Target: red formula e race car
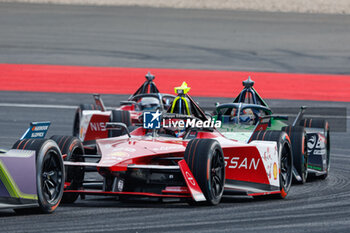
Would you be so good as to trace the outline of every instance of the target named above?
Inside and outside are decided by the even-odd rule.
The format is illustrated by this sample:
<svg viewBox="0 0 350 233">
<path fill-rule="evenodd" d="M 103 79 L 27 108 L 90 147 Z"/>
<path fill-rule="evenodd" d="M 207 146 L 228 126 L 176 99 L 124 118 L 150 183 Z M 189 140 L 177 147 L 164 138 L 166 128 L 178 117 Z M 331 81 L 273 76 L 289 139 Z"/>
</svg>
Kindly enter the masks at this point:
<svg viewBox="0 0 350 233">
<path fill-rule="evenodd" d="M 133 95 L 130 96 L 127 101 L 122 101 L 120 107 L 115 109 L 107 110 L 99 94 L 94 94 L 93 96 L 96 104 L 82 104 L 77 108 L 74 119 L 73 128 L 73 136 L 78 137 L 88 149 L 90 144 L 94 144 L 96 139 L 103 138 L 113 137 L 122 135 L 123 132 L 118 130 L 111 131 L 107 131 L 106 126 L 106 122 L 120 122 L 125 124 L 129 127 L 140 123 L 140 117 L 144 111 L 166 111 L 175 97 L 174 95 L 160 93 L 153 80 L 156 77 L 149 73 L 146 76 L 146 80 Z"/>
<path fill-rule="evenodd" d="M 219 203 L 223 194 L 232 195 L 236 194 L 253 196 L 272 195 L 285 198 L 291 186 L 293 161 L 290 140 L 287 134 L 281 131 L 271 131 L 263 139 L 255 140 L 260 132 L 256 129 L 262 130 L 267 127 L 269 118 L 261 118 L 248 143 L 244 143 L 229 139 L 216 130 L 215 125 L 221 123 L 210 120 L 198 105 L 187 93 L 189 89 L 184 85 L 177 89 L 179 95 L 166 114 L 159 111 L 143 113 L 143 126 L 136 129 L 130 133 L 127 126 L 122 123 L 106 122 L 106 129 L 110 131 L 117 129 L 125 130 L 126 134 L 121 136 L 96 140 L 97 154 L 84 154 L 83 144 L 76 138 L 69 136 L 57 136 L 53 137 L 61 149 L 63 154 L 67 154 L 64 164 L 67 169 L 64 196 L 64 202 L 74 202 L 79 195 L 118 195 L 121 201 L 133 197 L 178 198 L 189 203 L 201 202 L 210 205 L 215 205 Z M 87 179 L 87 172 L 94 172 L 98 175 L 96 179 Z"/>
</svg>

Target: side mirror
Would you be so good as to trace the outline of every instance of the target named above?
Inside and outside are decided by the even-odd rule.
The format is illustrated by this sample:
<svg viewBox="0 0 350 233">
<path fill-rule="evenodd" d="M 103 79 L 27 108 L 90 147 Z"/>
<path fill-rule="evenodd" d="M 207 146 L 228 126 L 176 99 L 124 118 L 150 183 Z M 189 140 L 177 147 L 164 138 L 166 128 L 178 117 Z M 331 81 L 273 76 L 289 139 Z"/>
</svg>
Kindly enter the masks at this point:
<svg viewBox="0 0 350 233">
<path fill-rule="evenodd" d="M 106 129 L 109 130 L 117 130 L 124 129 L 128 135 L 130 139 L 131 136 L 128 128 L 126 125 L 126 124 L 119 122 L 107 122 L 106 125 Z"/>
</svg>

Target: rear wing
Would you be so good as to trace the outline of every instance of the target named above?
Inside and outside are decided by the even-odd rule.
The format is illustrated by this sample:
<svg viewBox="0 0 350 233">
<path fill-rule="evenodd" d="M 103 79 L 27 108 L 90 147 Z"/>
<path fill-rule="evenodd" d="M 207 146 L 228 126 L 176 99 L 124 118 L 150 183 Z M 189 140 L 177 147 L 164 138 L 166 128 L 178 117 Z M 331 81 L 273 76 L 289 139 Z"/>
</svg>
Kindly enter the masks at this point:
<svg viewBox="0 0 350 233">
<path fill-rule="evenodd" d="M 102 111 L 106 111 L 106 108 L 100 95 L 101 94 L 93 94 L 93 96 L 95 103 L 101 110 Z"/>
<path fill-rule="evenodd" d="M 20 139 L 20 140 L 27 139 L 37 139 L 44 138 L 49 128 L 51 123 L 48 121 L 44 122 L 31 122 L 29 127 Z"/>
</svg>

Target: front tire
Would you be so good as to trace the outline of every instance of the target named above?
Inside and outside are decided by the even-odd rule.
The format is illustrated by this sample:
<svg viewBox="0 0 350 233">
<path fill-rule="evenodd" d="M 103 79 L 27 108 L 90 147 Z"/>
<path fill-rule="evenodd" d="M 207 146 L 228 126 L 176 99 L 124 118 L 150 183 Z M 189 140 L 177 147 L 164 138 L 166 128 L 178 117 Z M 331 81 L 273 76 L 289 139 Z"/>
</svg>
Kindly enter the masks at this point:
<svg viewBox="0 0 350 233">
<path fill-rule="evenodd" d="M 26 139 L 17 141 L 14 145 L 12 149 L 34 150 L 36 153 L 36 170 L 37 190 L 37 194 L 38 198 L 39 208 L 25 209 L 16 209 L 15 211 L 18 213 L 29 213 L 27 212 L 35 213 L 39 212 L 44 213 L 52 213 L 58 206 L 62 198 L 64 185 L 64 169 L 61 152 L 57 145 L 53 140 L 41 139 Z"/>
<path fill-rule="evenodd" d="M 220 145 L 217 140 L 211 139 L 194 139 L 189 142 L 187 146 L 185 151 L 184 158 L 195 178 L 203 193 L 206 198 L 206 205 L 217 205 L 220 201 L 222 197 L 224 189 L 225 179 L 225 165 L 223 152 Z"/>
<path fill-rule="evenodd" d="M 272 196 L 283 199 L 286 197 L 290 189 L 292 181 L 292 170 L 293 160 L 291 144 L 289 136 L 283 131 L 272 130 L 270 131 L 259 131 L 255 132 L 252 136 L 252 140 L 274 141 L 277 143 L 277 147 L 280 165 L 279 173 L 280 189 L 280 193 Z"/>
<path fill-rule="evenodd" d="M 52 140 L 56 141 L 63 155 L 67 155 L 64 160 L 67 161 L 80 162 L 84 162 L 84 156 L 83 158 L 84 150 L 83 145 L 79 139 L 75 137 L 69 136 L 58 136 L 56 135 L 51 137 Z M 84 175 L 84 167 L 76 166 L 66 166 L 65 169 L 65 175 L 66 173 L 65 181 L 67 185 L 66 190 L 77 190 L 81 189 L 83 185 Z M 74 203 L 79 196 L 79 193 L 64 193 L 62 199 L 62 203 Z"/>
<path fill-rule="evenodd" d="M 293 165 L 301 177 L 301 181 L 298 181 L 293 179 L 296 183 L 300 183 L 303 184 L 306 182 L 308 174 L 307 165 L 308 167 L 308 161 L 307 144 L 306 133 L 303 126 L 288 126 L 287 127 L 283 127 L 282 130 L 283 131 L 287 133 L 291 141 L 292 150 L 293 156 Z"/>
</svg>

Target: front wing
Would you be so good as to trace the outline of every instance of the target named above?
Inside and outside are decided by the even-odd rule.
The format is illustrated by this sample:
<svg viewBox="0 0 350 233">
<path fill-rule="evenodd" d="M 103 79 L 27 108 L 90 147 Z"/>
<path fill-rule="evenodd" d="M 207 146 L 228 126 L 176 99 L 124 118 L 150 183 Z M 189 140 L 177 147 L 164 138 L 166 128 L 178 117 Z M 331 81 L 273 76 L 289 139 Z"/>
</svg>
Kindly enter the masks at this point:
<svg viewBox="0 0 350 233">
<path fill-rule="evenodd" d="M 11 150 L 5 153 L 0 153 L 0 208 L 22 208 L 27 207 L 38 206 L 37 195 L 36 172 L 36 166 L 35 151 L 23 150 Z"/>
</svg>

